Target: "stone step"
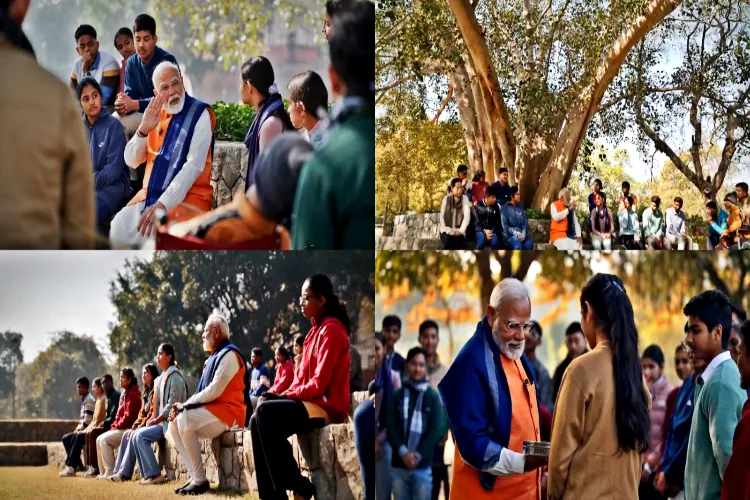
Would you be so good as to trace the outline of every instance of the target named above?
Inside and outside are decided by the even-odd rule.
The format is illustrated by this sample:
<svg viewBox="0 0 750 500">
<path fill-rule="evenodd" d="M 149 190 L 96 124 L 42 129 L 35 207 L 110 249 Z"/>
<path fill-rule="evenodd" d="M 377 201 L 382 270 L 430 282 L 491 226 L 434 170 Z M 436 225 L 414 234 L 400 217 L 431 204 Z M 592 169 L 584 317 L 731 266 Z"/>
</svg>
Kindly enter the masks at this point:
<svg viewBox="0 0 750 500">
<path fill-rule="evenodd" d="M 0 466 L 45 466 L 48 464 L 47 453 L 47 443 L 40 442 L 34 443 L 22 442 L 24 443 L 0 443 Z"/>
</svg>

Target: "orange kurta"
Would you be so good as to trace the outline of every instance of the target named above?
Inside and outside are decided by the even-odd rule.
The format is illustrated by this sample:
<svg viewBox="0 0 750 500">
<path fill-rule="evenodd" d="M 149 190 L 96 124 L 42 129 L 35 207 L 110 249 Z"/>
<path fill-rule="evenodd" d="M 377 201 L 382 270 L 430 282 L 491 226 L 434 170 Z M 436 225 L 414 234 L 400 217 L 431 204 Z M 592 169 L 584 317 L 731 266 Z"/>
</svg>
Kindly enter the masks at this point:
<svg viewBox="0 0 750 500">
<path fill-rule="evenodd" d="M 456 446 L 450 499 L 455 500 L 469 498 L 473 500 L 479 499 L 508 500 L 541 500 L 541 468 L 527 473 L 497 478 L 493 491 L 487 491 L 480 485 L 478 471 L 463 461 Z M 507 449 L 523 454 L 523 441 L 540 441 L 539 413 L 535 385 L 525 385 L 524 381 L 528 378 L 520 360 L 512 360 L 501 354 L 500 357 L 505 375 L 508 381 L 512 404 L 512 414 L 510 438 Z"/>
<path fill-rule="evenodd" d="M 172 116 L 162 109 L 159 124 L 147 135 L 147 160 L 142 189 L 131 199 L 128 205 L 133 205 L 146 200 L 148 187 L 154 161 L 162 146 Z M 212 163 L 212 154 L 209 148 L 203 171 L 188 192 L 183 203 L 195 206 L 205 212 L 212 209 L 213 189 L 210 182 Z M 215 129 L 216 118 L 211 108 L 206 108 L 210 114 L 212 135 Z"/>
<path fill-rule="evenodd" d="M 244 379 L 246 368 L 241 356 L 235 352 L 232 353 L 238 358 L 240 368 L 230 381 L 220 396 L 214 400 L 204 405 L 210 412 L 229 427 L 232 428 L 235 424 L 240 428 L 244 427 L 246 416 L 246 407 L 244 397 L 244 392 L 245 388 Z"/>
<path fill-rule="evenodd" d="M 550 244 L 554 243 L 558 239 L 567 238 L 568 223 L 567 218 L 563 218 L 562 220 L 558 221 L 551 219 L 550 226 Z M 558 213 L 564 211 L 566 208 L 564 204 L 561 200 L 558 200 L 553 203 Z"/>
</svg>

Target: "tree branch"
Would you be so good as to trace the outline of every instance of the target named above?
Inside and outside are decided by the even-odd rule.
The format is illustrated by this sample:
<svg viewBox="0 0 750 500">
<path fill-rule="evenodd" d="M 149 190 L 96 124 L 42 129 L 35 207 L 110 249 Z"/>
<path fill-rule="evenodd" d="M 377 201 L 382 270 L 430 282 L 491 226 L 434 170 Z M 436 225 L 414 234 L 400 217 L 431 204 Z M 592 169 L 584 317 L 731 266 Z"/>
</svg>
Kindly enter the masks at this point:
<svg viewBox="0 0 750 500">
<path fill-rule="evenodd" d="M 451 76 L 447 94 L 445 98 L 442 102 L 433 119 L 433 123 L 437 124 L 439 118 L 447 106 L 449 102 L 453 96 L 454 89 L 453 80 Z"/>
</svg>

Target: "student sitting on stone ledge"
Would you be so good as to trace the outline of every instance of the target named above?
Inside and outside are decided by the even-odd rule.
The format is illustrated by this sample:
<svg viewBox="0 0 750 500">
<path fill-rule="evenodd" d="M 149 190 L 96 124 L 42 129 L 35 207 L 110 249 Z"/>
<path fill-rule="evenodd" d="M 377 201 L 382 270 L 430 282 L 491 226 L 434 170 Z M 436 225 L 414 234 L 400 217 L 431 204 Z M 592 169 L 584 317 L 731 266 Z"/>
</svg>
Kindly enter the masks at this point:
<svg viewBox="0 0 750 500">
<path fill-rule="evenodd" d="M 295 75 L 289 83 L 287 88 L 289 93 L 289 117 L 293 126 L 297 129 L 302 131 L 303 137 L 311 143 L 316 151 L 322 149 L 324 142 L 324 125 L 319 116 L 327 116 L 328 100 L 328 94 L 325 84 L 320 75 L 310 70 L 305 72 Z"/>
<path fill-rule="evenodd" d="M 270 374 L 268 368 L 263 361 L 263 350 L 257 347 L 252 349 L 250 363 L 252 367 L 250 378 L 250 399 L 253 409 L 257 407 L 258 400 L 270 387 Z"/>
<path fill-rule="evenodd" d="M 722 239 L 728 248 L 738 248 L 736 246 L 738 238 L 735 234 L 742 226 L 742 213 L 738 207 L 738 201 L 735 193 L 728 193 L 724 199 L 724 206 L 728 214 L 727 223 L 727 227 L 722 235 Z"/>
<path fill-rule="evenodd" d="M 107 401 L 102 383 L 102 378 L 97 378 L 93 380 L 91 387 L 91 392 L 96 399 L 93 416 L 91 421 L 87 427 L 82 432 L 84 435 L 84 442 L 87 470 L 86 474 L 93 474 L 97 470 L 96 466 L 97 460 L 95 450 L 95 446 L 91 447 L 89 445 L 90 437 L 93 430 L 101 425 L 105 418 L 106 414 Z M 89 452 L 93 448 L 94 452 L 92 457 Z"/>
<path fill-rule="evenodd" d="M 151 419 L 154 405 L 153 397 L 154 395 L 154 385 L 159 373 L 157 367 L 152 364 L 148 364 L 143 367 L 142 374 L 143 389 L 142 394 L 141 408 L 138 414 L 138 417 L 132 425 L 130 429 L 126 430 L 121 441 L 113 475 L 108 477 L 109 481 L 118 482 L 131 479 L 133 474 L 136 460 L 136 453 L 134 444 L 132 440 L 135 431 L 145 425 L 147 421 Z"/>
<path fill-rule="evenodd" d="M 661 199 L 657 196 L 651 197 L 651 205 L 643 212 L 642 219 L 643 236 L 646 249 L 663 249 L 663 238 L 664 216 L 660 208 Z"/>
<path fill-rule="evenodd" d="M 125 147 L 125 162 L 133 170 L 146 161 L 146 170 L 142 188 L 116 216 L 111 223 L 110 238 L 113 244 L 139 248 L 152 237 L 155 231 L 156 215 L 159 209 L 169 211 L 183 204 L 195 207 L 199 211 L 208 212 L 212 207 L 213 189 L 210 183 L 214 139 L 215 117 L 209 106 L 186 93 L 179 68 L 171 62 L 162 62 L 153 72 L 153 82 L 158 91 L 156 97 L 148 104 L 137 132 Z"/>
<path fill-rule="evenodd" d="M 175 360 L 175 351 L 173 345 L 165 343 L 160 345 L 157 352 L 156 360 L 163 373 L 155 381 L 153 410 L 150 418 L 145 425 L 133 433 L 131 440 L 142 479 L 138 484 L 159 484 L 167 481 L 167 478 L 162 475 L 151 445 L 163 439 L 167 432 L 169 415 L 172 405 L 184 402 L 188 396 L 188 388 L 183 375 L 179 369 Z"/>
<path fill-rule="evenodd" d="M 119 66 L 115 58 L 107 52 L 99 50 L 99 44 L 96 31 L 91 25 L 79 25 L 75 32 L 76 48 L 79 57 L 74 64 L 70 82 L 71 89 L 76 92 L 78 87 L 85 77 L 93 78 L 101 87 L 100 92 L 102 98 L 100 103 L 104 107 L 113 107 L 121 76 Z"/>
<path fill-rule="evenodd" d="M 618 212 L 619 226 L 619 239 L 621 244 L 625 246 L 628 250 L 640 249 L 640 232 L 638 218 L 634 205 L 634 200 L 632 196 L 627 196 L 624 201 L 623 209 Z"/>
<path fill-rule="evenodd" d="M 592 233 L 592 243 L 595 250 L 612 250 L 612 241 L 615 233 L 614 226 L 614 220 L 611 212 L 606 206 L 606 198 L 603 192 L 599 191 L 595 193 L 595 206 L 590 215 L 589 223 Z"/>
<path fill-rule="evenodd" d="M 97 226 L 102 236 L 106 238 L 109 232 L 110 221 L 124 206 L 130 194 L 130 182 L 128 170 L 124 162 L 125 135 L 119 122 L 103 106 L 102 89 L 93 77 L 85 77 L 79 83 L 77 93 L 83 112 L 84 125 L 92 157 L 96 202 Z"/>
<path fill-rule="evenodd" d="M 690 241 L 686 233 L 686 214 L 681 210 L 683 205 L 683 199 L 680 197 L 674 197 L 673 206 L 666 210 L 665 217 L 665 234 L 664 245 L 667 250 L 677 249 L 678 250 L 685 250 L 686 242 Z"/>
<path fill-rule="evenodd" d="M 550 244 L 554 245 L 558 250 L 578 250 L 582 248 L 581 228 L 574 211 L 576 206 L 576 202 L 571 200 L 571 195 L 567 188 L 562 188 L 559 193 L 558 199 L 550 205 L 551 222 L 550 225 Z"/>
<path fill-rule="evenodd" d="M 63 471 L 59 473 L 60 477 L 70 477 L 75 476 L 76 469 L 84 467 L 81 461 L 81 450 L 85 443 L 85 430 L 92 420 L 96 403 L 94 398 L 89 391 L 89 380 L 85 377 L 81 377 L 76 380 L 76 385 L 78 394 L 81 398 L 80 419 L 76 429 L 72 432 L 63 436 L 62 441 L 66 451 L 66 467 Z"/>
<path fill-rule="evenodd" d="M 292 384 L 294 380 L 294 362 L 289 358 L 289 354 L 286 348 L 280 346 L 275 350 L 276 369 L 276 373 L 273 386 L 269 390 L 271 393 L 280 394 L 287 390 Z"/>
<path fill-rule="evenodd" d="M 448 250 L 463 249 L 465 244 L 466 239 L 465 234 L 471 219 L 471 204 L 468 199 L 463 193 L 463 187 L 460 178 L 456 177 L 451 180 L 451 192 L 445 196 L 441 204 L 440 219 L 440 237 L 443 249 Z"/>
<path fill-rule="evenodd" d="M 280 394 L 266 392 L 250 420 L 251 435 L 259 498 L 264 499 L 287 499 L 286 491 L 290 490 L 303 499 L 310 500 L 316 493 L 316 487 L 302 475 L 294 459 L 292 447 L 288 439 L 291 435 L 305 433 L 332 423 L 342 423 L 347 420 L 350 402 L 349 379 L 350 358 L 349 345 L 350 320 L 346 315 L 328 277 L 321 274 L 316 274 L 307 279 L 303 285 L 300 301 L 303 316 L 312 321 L 312 327 L 305 339 L 300 378 L 286 391 Z"/>
<path fill-rule="evenodd" d="M 533 250 L 533 240 L 527 218 L 521 200 L 520 192 L 518 186 L 513 186 L 510 190 L 510 200 L 502 206 L 501 213 L 501 219 L 502 223 L 501 228 L 503 236 L 502 237 L 506 248 L 512 250 Z"/>
<path fill-rule="evenodd" d="M 196 393 L 183 403 L 173 403 L 169 418 L 168 437 L 183 459 L 190 479 L 174 492 L 181 495 L 199 495 L 207 492 L 210 488 L 201 454 L 200 439 L 214 439 L 228 430 L 235 430 L 245 427 L 249 404 L 249 378 L 244 357 L 236 346 L 229 341 L 230 330 L 226 319 L 218 314 L 208 317 L 203 334 L 203 349 L 211 353 L 205 365 Z"/>
<path fill-rule="evenodd" d="M 119 408 L 121 394 L 114 389 L 113 379 L 110 374 L 105 374 L 100 377 L 105 403 L 105 412 L 103 420 L 96 425 L 87 429 L 86 442 L 86 453 L 88 469 L 84 476 L 86 478 L 95 478 L 100 475 L 97 440 L 105 432 L 109 431 L 117 415 Z"/>
<path fill-rule="evenodd" d="M 142 14 L 136 17 L 133 27 L 135 38 L 137 57 L 129 57 L 125 72 L 122 76 L 125 80 L 124 91 L 118 94 L 114 105 L 117 112 L 115 116 L 122 124 L 128 139 L 135 135 L 150 102 L 154 97 L 154 91 L 157 86 L 153 79 L 156 68 L 164 62 L 169 62 L 178 65 L 174 56 L 156 45 L 158 38 L 156 34 L 156 23 L 153 17 L 146 14 Z"/>
<path fill-rule="evenodd" d="M 483 199 L 477 202 L 475 208 L 477 220 L 476 225 L 476 239 L 477 243 L 476 250 L 483 250 L 488 244 L 492 250 L 497 250 L 501 248 L 503 232 L 501 218 L 501 208 L 496 199 L 496 194 L 493 186 L 489 186 L 485 189 Z"/>
<path fill-rule="evenodd" d="M 124 390 L 121 395 L 116 417 L 109 430 L 97 438 L 96 442 L 100 474 L 97 479 L 105 480 L 114 474 L 115 459 L 114 448 L 119 446 L 126 431 L 131 428 L 138 417 L 141 407 L 141 401 L 137 378 L 131 368 L 125 368 L 121 370 L 120 385 Z"/>
</svg>

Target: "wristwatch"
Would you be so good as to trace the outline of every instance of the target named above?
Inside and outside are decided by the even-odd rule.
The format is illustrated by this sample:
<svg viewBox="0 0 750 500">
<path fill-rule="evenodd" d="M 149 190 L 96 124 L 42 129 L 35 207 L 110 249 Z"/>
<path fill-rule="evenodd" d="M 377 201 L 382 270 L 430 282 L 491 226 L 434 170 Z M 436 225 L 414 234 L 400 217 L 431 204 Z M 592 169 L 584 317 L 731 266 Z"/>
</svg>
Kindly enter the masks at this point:
<svg viewBox="0 0 750 500">
<path fill-rule="evenodd" d="M 144 134 L 140 131 L 140 128 L 138 128 L 136 132 L 137 135 L 142 138 L 146 138 L 148 136 Z"/>
</svg>

